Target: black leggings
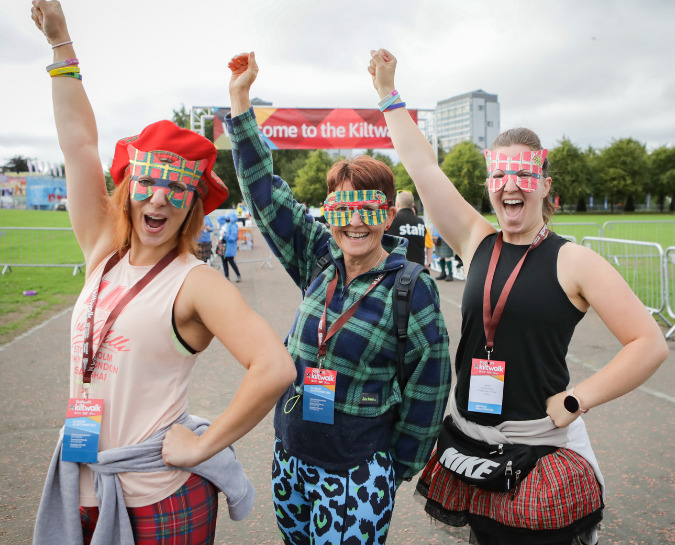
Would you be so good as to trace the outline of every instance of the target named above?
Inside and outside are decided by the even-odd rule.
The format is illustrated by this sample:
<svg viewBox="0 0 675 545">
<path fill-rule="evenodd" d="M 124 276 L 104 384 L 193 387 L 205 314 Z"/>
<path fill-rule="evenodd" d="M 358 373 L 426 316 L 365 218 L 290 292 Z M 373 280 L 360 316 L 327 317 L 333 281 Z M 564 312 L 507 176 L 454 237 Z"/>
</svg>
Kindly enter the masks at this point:
<svg viewBox="0 0 675 545">
<path fill-rule="evenodd" d="M 238 268 L 234 260 L 234 256 L 228 257 L 221 256 L 224 272 L 225 277 L 229 279 L 229 272 L 228 263 L 230 264 L 237 277 L 239 277 L 240 273 Z"/>
</svg>

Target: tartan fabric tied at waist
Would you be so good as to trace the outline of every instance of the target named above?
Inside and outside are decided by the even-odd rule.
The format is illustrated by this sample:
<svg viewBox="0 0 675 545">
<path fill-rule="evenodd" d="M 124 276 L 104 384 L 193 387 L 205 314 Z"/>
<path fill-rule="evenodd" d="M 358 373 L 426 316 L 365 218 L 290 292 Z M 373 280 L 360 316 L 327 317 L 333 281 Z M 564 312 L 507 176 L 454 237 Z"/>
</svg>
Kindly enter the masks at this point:
<svg viewBox="0 0 675 545">
<path fill-rule="evenodd" d="M 600 486 L 589 463 L 580 455 L 568 449 L 562 448 L 540 459 L 536 466 L 515 490 L 507 492 L 487 491 L 468 484 L 458 479 L 438 461 L 436 451 L 432 456 L 417 485 L 417 490 L 427 501 L 426 511 L 439 521 L 456 526 L 464 525 L 474 517 L 489 519 L 497 524 L 511 529 L 548 530 L 574 529 L 573 534 L 580 529 L 574 526 L 588 517 L 588 526 L 597 524 L 603 504 Z"/>
</svg>

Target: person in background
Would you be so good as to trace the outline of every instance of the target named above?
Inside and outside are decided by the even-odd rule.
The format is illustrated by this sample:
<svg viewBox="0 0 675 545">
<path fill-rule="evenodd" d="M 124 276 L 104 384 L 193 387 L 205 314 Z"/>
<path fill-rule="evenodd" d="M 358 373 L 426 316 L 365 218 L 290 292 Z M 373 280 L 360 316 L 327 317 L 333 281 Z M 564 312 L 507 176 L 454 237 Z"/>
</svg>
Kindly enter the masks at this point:
<svg viewBox="0 0 675 545">
<path fill-rule="evenodd" d="M 525 128 L 511 129 L 499 135 L 490 149 L 484 150 L 487 170 L 486 187 L 501 230 L 496 229 L 464 199 L 438 165 L 434 151 L 403 105 L 384 113 L 396 151 L 415 184 L 427 212 L 441 236 L 462 258 L 467 275 L 462 304 L 462 333 L 456 357 L 457 384 L 450 396 L 449 413 L 443 428 L 454 428 L 485 447 L 518 445 L 536 460 L 524 478 L 512 474 L 516 486 L 511 489 L 491 490 L 464 482 L 466 475 L 457 465 L 443 463 L 454 447 L 433 454 L 416 487 L 426 500 L 426 509 L 432 516 L 454 526 L 470 525 L 472 543 L 498 545 L 597 543 L 597 532 L 604 506 L 603 481 L 582 417 L 586 412 L 636 389 L 655 372 L 668 355 L 668 347 L 659 326 L 617 271 L 600 255 L 551 232 L 547 224 L 555 210 L 550 198 L 552 181 L 547 153 L 536 134 Z M 576 384 L 571 384 L 566 355 L 575 327 L 592 307 L 622 346 L 605 366 Z M 403 104 L 394 83 L 396 59 L 389 51 L 372 51 L 368 69 L 379 98 L 388 97 L 392 105 Z M 488 386 L 481 372 L 492 375 Z M 539 447 L 546 447 L 548 453 L 539 455 Z"/>
<path fill-rule="evenodd" d="M 197 239 L 197 252 L 196 254 L 197 258 L 205 262 L 208 262 L 212 254 L 212 247 L 211 234 L 213 230 L 213 225 L 212 221 L 208 215 L 206 215 L 199 235 Z"/>
<path fill-rule="evenodd" d="M 276 437 L 272 477 L 275 512 L 284 543 L 321 545 L 339 543 L 385 543 L 398 486 L 419 472 L 432 450 L 446 406 L 451 379 L 447 330 L 441 314 L 437 287 L 428 274 L 420 274 L 412 292 L 403 370 L 397 371 L 397 339 L 392 311 L 396 274 L 405 264 L 405 240 L 384 234 L 396 215 L 394 176 L 388 166 L 365 155 L 335 163 L 328 172 L 324 212 L 328 225 L 318 223 L 294 197 L 287 183 L 273 174 L 272 154 L 261 135 L 250 100 L 250 88 L 258 73 L 254 53 L 243 53 L 231 59 L 230 95 L 232 110 L 225 119 L 232 144 L 233 157 L 242 193 L 265 240 L 304 296 L 286 341 L 296 365 L 298 378 L 277 404 L 274 419 Z M 318 261 L 328 260 L 315 276 Z"/>
<path fill-rule="evenodd" d="M 239 520 L 249 513 L 256 495 L 233 451 L 232 444 L 258 425 L 296 376 L 292 360 L 274 330 L 249 307 L 239 292 L 219 274 L 194 256 L 195 242 L 205 216 L 227 199 L 228 190 L 212 169 L 218 153 L 210 140 L 165 120 L 150 124 L 137 135 L 117 141 L 110 173 L 116 188 L 109 197 L 99 153 L 96 119 L 84 89 L 78 61 L 59 1 L 34 0 L 30 15 L 51 46 L 53 59 L 49 67 L 56 128 L 66 167 L 70 219 L 86 263 L 85 282 L 72 314 L 69 370 L 69 402 L 63 404 L 67 418 L 50 465 L 34 528 L 34 545 L 87 544 L 91 542 L 213 544 L 215 533 L 219 490 L 226 495 L 231 519 Z M 233 399 L 212 424 L 187 412 L 189 377 L 199 355 L 216 337 L 247 371 Z"/>
<path fill-rule="evenodd" d="M 432 266 L 434 246 L 435 247 L 431 233 L 428 227 L 426 227 L 425 232 L 425 261 L 424 265 L 428 268 Z"/>
<path fill-rule="evenodd" d="M 397 214 L 385 234 L 397 236 L 408 240 L 406 259 L 426 266 L 425 253 L 426 255 L 425 244 L 426 227 L 422 218 L 416 215 L 414 211 L 414 197 L 412 193 L 408 191 L 402 190 L 397 193 L 395 205 L 397 210 Z"/>
<path fill-rule="evenodd" d="M 452 260 L 454 255 L 454 252 L 450 246 L 445 242 L 436 228 L 435 226 L 434 229 L 433 237 L 435 248 L 435 253 L 439 259 L 440 275 L 436 277 L 436 280 L 454 281 L 453 280 Z"/>
<path fill-rule="evenodd" d="M 219 234 L 219 240 L 224 246 L 224 251 L 220 254 L 223 266 L 224 276 L 229 280 L 229 266 L 231 266 L 236 276 L 236 283 L 241 282 L 241 276 L 237 265 L 234 259 L 238 250 L 238 236 L 239 230 L 236 211 L 230 210 L 223 217 L 223 222 Z"/>
</svg>

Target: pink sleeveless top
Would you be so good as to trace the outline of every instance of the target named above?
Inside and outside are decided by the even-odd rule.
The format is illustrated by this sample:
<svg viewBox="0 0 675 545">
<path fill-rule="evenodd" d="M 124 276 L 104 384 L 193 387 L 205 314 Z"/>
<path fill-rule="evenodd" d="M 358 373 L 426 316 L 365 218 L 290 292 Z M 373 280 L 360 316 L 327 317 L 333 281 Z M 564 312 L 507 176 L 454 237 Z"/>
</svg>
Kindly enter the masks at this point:
<svg viewBox="0 0 675 545">
<path fill-rule="evenodd" d="M 197 356 L 189 353 L 175 341 L 172 324 L 172 309 L 177 294 L 190 270 L 204 263 L 191 255 L 179 256 L 154 278 L 126 307 L 110 328 L 104 344 L 100 346 L 99 332 L 116 303 L 153 266 L 131 266 L 128 252 L 106 276 L 101 285 L 94 316 L 94 345 L 98 354 L 97 365 L 92 375 L 90 397 L 104 400 L 99 451 L 142 442 L 156 431 L 166 427 L 187 410 L 187 395 L 189 376 Z M 119 473 L 127 507 L 140 507 L 153 504 L 172 494 L 186 482 L 190 474 L 181 470 L 146 473 Z M 95 270 L 85 284 L 74 308 L 71 326 L 70 397 L 82 397 L 82 352 L 87 303 L 101 278 L 107 257 Z M 82 463 L 80 471 L 80 506 L 94 506 L 98 504 L 94 490 L 94 473 Z"/>
</svg>

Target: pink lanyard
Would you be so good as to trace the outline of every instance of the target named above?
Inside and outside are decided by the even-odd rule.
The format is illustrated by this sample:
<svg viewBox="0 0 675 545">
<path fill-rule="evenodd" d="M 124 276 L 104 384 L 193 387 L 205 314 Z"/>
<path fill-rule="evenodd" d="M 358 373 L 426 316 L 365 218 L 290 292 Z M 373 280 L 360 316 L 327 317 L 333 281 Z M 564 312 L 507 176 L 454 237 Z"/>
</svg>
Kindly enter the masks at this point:
<svg viewBox="0 0 675 545">
<path fill-rule="evenodd" d="M 334 295 L 337 283 L 337 271 L 336 274 L 329 284 L 326 293 L 326 299 L 323 313 L 318 326 L 318 338 L 319 348 L 318 352 L 319 360 L 319 368 L 321 368 L 323 360 L 326 355 L 327 351 L 326 342 L 352 317 L 363 298 L 375 287 L 381 282 L 385 275 L 384 273 L 377 276 L 370 285 L 365 292 L 346 312 L 341 315 L 326 333 L 326 319 L 327 309 Z"/>
<path fill-rule="evenodd" d="M 175 259 L 178 254 L 177 248 L 173 248 L 136 283 L 116 305 L 108 317 L 101 331 L 99 338 L 99 347 L 90 354 L 89 349 L 93 348 L 94 316 L 96 302 L 98 298 L 100 287 L 104 277 L 121 259 L 121 255 L 117 252 L 110 257 L 104 268 L 99 284 L 92 293 L 87 310 L 87 322 L 85 327 L 84 336 L 82 364 L 83 372 L 83 383 L 87 385 L 91 384 L 91 377 L 96 365 L 98 352 L 112 324 L 130 301 L 162 270 Z M 85 388 L 85 396 L 88 396 L 88 390 Z M 127 247 L 122 255 L 128 251 Z"/>
<path fill-rule="evenodd" d="M 544 225 L 531 244 L 510 275 L 505 284 L 496 305 L 493 313 L 491 309 L 490 295 L 497 264 L 503 245 L 503 233 L 499 231 L 492 254 L 484 287 L 483 306 L 483 317 L 486 342 L 485 348 L 489 359 L 494 346 L 494 336 L 505 306 L 506 301 L 525 260 L 529 252 L 539 246 L 543 240 L 547 237 L 549 231 L 547 225 Z"/>
</svg>

